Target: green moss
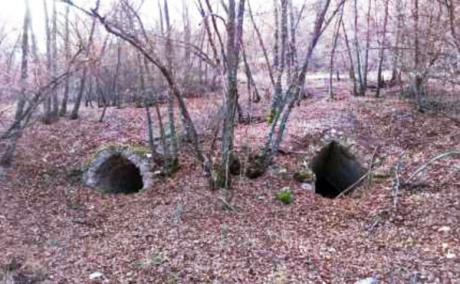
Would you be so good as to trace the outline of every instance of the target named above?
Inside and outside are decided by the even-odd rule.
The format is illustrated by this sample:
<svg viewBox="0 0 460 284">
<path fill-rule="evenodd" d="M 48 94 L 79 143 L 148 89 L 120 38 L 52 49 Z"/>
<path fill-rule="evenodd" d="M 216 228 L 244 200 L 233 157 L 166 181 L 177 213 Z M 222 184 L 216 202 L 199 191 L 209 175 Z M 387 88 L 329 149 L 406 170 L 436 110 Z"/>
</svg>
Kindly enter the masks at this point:
<svg viewBox="0 0 460 284">
<path fill-rule="evenodd" d="M 268 124 L 272 124 L 274 121 L 277 115 L 277 111 L 273 109 L 272 109 L 267 117 L 267 122 Z"/>
<path fill-rule="evenodd" d="M 151 154 L 151 152 L 150 148 L 145 146 L 139 145 L 129 145 L 125 147 L 133 153 L 140 156 L 145 158 L 148 157 L 149 154 Z"/>
<path fill-rule="evenodd" d="M 286 187 L 287 188 L 284 188 L 280 191 L 275 194 L 275 198 L 285 204 L 290 204 L 293 202 L 294 198 L 292 191 L 290 188 Z"/>
<path fill-rule="evenodd" d="M 132 145 L 126 145 L 114 143 L 108 143 L 100 146 L 84 161 L 82 166 L 83 170 L 87 169 L 91 164 L 98 156 L 101 152 L 108 150 L 109 151 L 116 151 L 120 152 L 126 150 L 127 150 L 143 158 L 147 158 L 150 153 L 150 148 L 142 145 L 130 144 Z"/>
</svg>

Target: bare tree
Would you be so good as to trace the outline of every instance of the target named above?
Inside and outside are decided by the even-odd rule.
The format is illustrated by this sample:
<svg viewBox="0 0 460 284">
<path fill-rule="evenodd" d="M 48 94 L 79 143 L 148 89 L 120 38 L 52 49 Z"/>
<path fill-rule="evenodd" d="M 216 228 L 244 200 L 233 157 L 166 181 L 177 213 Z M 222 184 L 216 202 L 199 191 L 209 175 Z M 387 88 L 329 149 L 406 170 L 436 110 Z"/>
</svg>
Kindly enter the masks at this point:
<svg viewBox="0 0 460 284">
<path fill-rule="evenodd" d="M 329 67 L 329 86 L 328 90 L 329 96 L 332 100 L 334 98 L 333 85 L 333 80 L 334 66 L 336 50 L 340 33 L 340 29 L 342 25 L 343 17 L 343 5 L 341 10 L 340 15 L 337 19 L 335 26 L 332 42 Z"/>
<path fill-rule="evenodd" d="M 65 65 L 66 64 L 67 66 L 69 63 L 71 51 L 70 50 L 70 36 L 69 17 L 69 13 L 70 11 L 69 6 L 66 7 L 65 16 L 64 40 Z M 64 87 L 64 92 L 63 97 L 61 103 L 61 107 L 59 115 L 61 116 L 65 116 L 67 112 L 67 104 L 69 95 L 70 87 L 70 78 L 68 77 L 65 82 Z"/>
<path fill-rule="evenodd" d="M 17 142 L 22 133 L 21 119 L 24 113 L 24 109 L 26 105 L 26 95 L 28 75 L 28 64 L 29 42 L 29 34 L 28 34 L 30 22 L 30 14 L 29 1 L 25 0 L 25 5 L 26 9 L 24 17 L 22 36 L 22 52 L 21 71 L 21 75 L 20 82 L 21 88 L 16 107 L 14 128 L 12 128 L 11 135 L 6 143 L 6 146 L 0 158 L 0 166 L 10 166 L 13 160 L 16 149 Z"/>
<path fill-rule="evenodd" d="M 82 73 L 80 79 L 80 84 L 79 89 L 70 117 L 73 120 L 78 119 L 79 115 L 79 111 L 81 103 L 85 89 L 87 80 L 88 70 L 89 67 L 86 64 L 83 68 Z M 87 59 L 90 56 L 96 24 L 96 18 L 92 21 L 90 33 L 88 39 L 88 40 L 85 45 L 85 50 L 84 55 Z M 99 5 L 99 1 L 97 2 L 98 4 L 96 5 Z"/>
<path fill-rule="evenodd" d="M 47 0 L 43 0 L 45 19 L 46 44 L 46 64 L 47 74 L 50 75 L 52 71 L 52 52 L 51 47 L 52 49 L 51 42 L 51 30 L 49 20 L 49 16 Z M 52 122 L 53 120 L 51 107 L 51 96 L 49 96 L 45 99 L 44 104 L 44 118 L 43 120 L 45 124 L 53 123 Z"/>
<path fill-rule="evenodd" d="M 385 51 L 387 43 L 387 30 L 389 11 L 389 0 L 385 0 L 384 3 L 384 20 L 382 34 L 382 39 L 380 44 L 379 57 L 379 61 L 377 73 L 377 86 L 376 97 L 380 97 L 380 91 L 383 86 L 383 80 L 382 75 L 383 69 L 383 65 L 385 58 Z"/>
<path fill-rule="evenodd" d="M 177 168 L 179 163 L 178 156 L 178 144 L 176 131 L 174 106 L 175 102 L 174 96 L 170 89 L 168 97 L 168 124 L 169 132 L 171 143 L 171 156 L 169 162 L 169 168 L 173 170 Z M 164 21 L 166 28 L 166 38 L 165 53 L 167 61 L 167 67 L 170 71 L 174 73 L 173 68 L 174 64 L 173 60 L 174 56 L 174 51 L 172 43 L 172 27 L 170 22 L 169 7 L 166 0 L 164 0 Z"/>
<path fill-rule="evenodd" d="M 51 65 L 51 69 L 52 77 L 55 78 L 58 74 L 58 58 L 57 35 L 58 34 L 57 27 L 57 17 L 56 0 L 53 0 L 52 20 L 51 37 L 51 56 L 52 60 Z M 59 105 L 58 92 L 57 88 L 53 90 L 51 100 L 52 98 L 52 106 L 51 115 L 53 120 L 57 120 L 59 116 Z"/>
<path fill-rule="evenodd" d="M 227 38 L 226 67 L 227 65 L 227 84 L 225 102 L 225 115 L 222 132 L 222 168 L 225 174 L 225 182 L 223 186 L 228 189 L 230 185 L 230 176 L 229 169 L 234 149 L 234 133 L 235 115 L 237 110 L 238 100 L 238 83 L 237 78 L 242 39 L 245 4 L 245 0 L 240 0 L 237 8 L 235 0 L 229 0 L 227 4 L 227 15 L 228 15 L 226 24 Z"/>
<path fill-rule="evenodd" d="M 280 106 L 275 114 L 271 123 L 271 127 L 263 150 L 261 155 L 263 168 L 269 167 L 268 166 L 277 152 L 282 141 L 289 117 L 292 110 L 304 84 L 306 75 L 313 53 L 322 34 L 323 31 L 327 10 L 328 12 L 331 0 L 321 0 L 319 4 L 316 16 L 312 37 L 310 41 L 300 70 L 296 77 L 287 88 L 284 93 Z"/>
</svg>

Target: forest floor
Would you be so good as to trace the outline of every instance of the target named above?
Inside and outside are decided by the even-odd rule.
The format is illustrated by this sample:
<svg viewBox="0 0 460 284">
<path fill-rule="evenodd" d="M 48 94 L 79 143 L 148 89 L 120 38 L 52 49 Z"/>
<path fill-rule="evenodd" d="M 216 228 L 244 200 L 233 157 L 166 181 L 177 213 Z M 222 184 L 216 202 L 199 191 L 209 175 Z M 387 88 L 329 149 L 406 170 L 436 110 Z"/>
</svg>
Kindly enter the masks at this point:
<svg viewBox="0 0 460 284">
<path fill-rule="evenodd" d="M 79 175 L 81 166 L 95 150 L 105 143 L 146 143 L 145 110 L 132 108 L 110 109 L 104 122 L 97 122 L 99 109 L 85 109 L 80 120 L 73 121 L 64 119 L 52 125 L 33 124 L 19 142 L 16 163 L 0 186 L 0 280 L 13 279 L 27 283 L 91 283 L 90 276 L 98 279 L 95 283 L 349 283 L 372 276 L 383 283 L 457 283 L 460 279 L 460 162 L 459 156 L 437 161 L 406 187 L 401 187 L 396 200 L 393 194 L 391 172 L 400 159 L 402 166 L 400 177 L 403 181 L 418 167 L 437 154 L 458 148 L 460 143 L 460 123 L 443 116 L 417 112 L 414 106 L 389 93 L 383 99 L 349 97 L 345 90 L 333 102 L 324 97 L 325 89 L 311 89 L 313 95 L 294 110 L 282 148 L 283 152 L 264 176 L 253 180 L 242 177 L 235 178 L 233 203 L 235 211 L 221 209 L 218 200 L 220 193 L 210 191 L 200 166 L 188 155 L 186 145 L 181 160 L 182 167 L 173 177 L 157 181 L 153 187 L 137 194 L 123 195 L 103 194 L 83 186 Z M 339 132 L 355 141 L 364 160 L 369 160 L 376 148 L 378 157 L 384 161 L 380 169 L 389 173 L 343 198 L 333 199 L 322 198 L 295 181 L 291 176 L 310 156 L 310 145 L 328 133 Z M 266 122 L 250 125 L 238 125 L 237 132 L 238 149 L 246 144 L 253 148 L 262 146 L 269 127 Z M 209 98 L 187 100 L 194 118 L 200 126 L 212 122 L 212 116 L 203 117 L 218 104 Z M 292 188 L 295 198 L 293 204 L 285 205 L 275 199 L 273 195 L 286 185 Z"/>
</svg>

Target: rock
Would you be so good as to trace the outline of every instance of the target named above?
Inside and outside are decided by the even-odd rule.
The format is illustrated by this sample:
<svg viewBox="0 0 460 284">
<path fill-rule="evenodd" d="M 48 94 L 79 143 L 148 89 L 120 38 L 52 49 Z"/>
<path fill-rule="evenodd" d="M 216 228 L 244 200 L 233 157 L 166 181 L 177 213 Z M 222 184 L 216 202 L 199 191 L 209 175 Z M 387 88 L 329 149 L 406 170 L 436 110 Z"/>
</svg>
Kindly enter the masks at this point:
<svg viewBox="0 0 460 284">
<path fill-rule="evenodd" d="M 314 184 L 312 183 L 302 183 L 301 186 L 302 189 L 313 192 L 315 191 Z"/>
<path fill-rule="evenodd" d="M 370 278 L 366 278 L 355 282 L 355 284 L 376 284 L 378 283 L 377 279 L 376 279 L 373 277 L 368 277 Z"/>
<path fill-rule="evenodd" d="M 451 228 L 448 226 L 443 226 L 437 230 L 440 232 L 446 233 L 450 232 Z"/>
<path fill-rule="evenodd" d="M 387 178 L 391 176 L 391 169 L 379 168 L 380 169 L 376 169 L 373 173 L 373 177 L 379 179 L 383 179 Z"/>
<path fill-rule="evenodd" d="M 448 259 L 452 259 L 456 258 L 456 255 L 454 253 L 450 252 L 449 252 L 444 256 Z"/>
<path fill-rule="evenodd" d="M 302 183 L 310 182 L 314 181 L 315 176 L 313 172 L 309 169 L 303 169 L 294 173 L 293 177 L 297 182 Z"/>
<path fill-rule="evenodd" d="M 253 179 L 257 178 L 261 176 L 265 173 L 265 168 L 263 162 L 263 157 L 256 155 L 250 154 L 252 155 L 249 155 L 245 172 L 245 174 L 248 178 Z"/>
<path fill-rule="evenodd" d="M 101 272 L 95 272 L 91 274 L 90 273 L 89 279 L 93 281 L 97 280 L 101 280 L 104 276 Z"/>
</svg>

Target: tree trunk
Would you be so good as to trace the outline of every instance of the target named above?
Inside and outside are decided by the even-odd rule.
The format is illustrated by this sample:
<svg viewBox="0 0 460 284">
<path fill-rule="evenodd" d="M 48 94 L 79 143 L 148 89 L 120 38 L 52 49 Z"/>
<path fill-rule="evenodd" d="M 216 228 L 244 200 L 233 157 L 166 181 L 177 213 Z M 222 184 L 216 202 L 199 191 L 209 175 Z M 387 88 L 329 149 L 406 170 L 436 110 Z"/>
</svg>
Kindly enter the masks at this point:
<svg viewBox="0 0 460 284">
<path fill-rule="evenodd" d="M 339 17 L 337 20 L 335 30 L 333 37 L 332 48 L 330 57 L 329 72 L 329 86 L 328 91 L 330 99 L 334 99 L 333 83 L 334 65 L 335 55 L 339 36 L 340 32 L 340 28 L 342 24 L 343 14 L 343 7 L 342 9 Z"/>
<path fill-rule="evenodd" d="M 175 119 L 174 102 L 175 104 L 174 95 L 169 91 L 168 98 L 168 116 L 169 124 L 168 124 L 171 143 L 171 158 L 169 162 L 171 167 L 177 167 L 178 163 L 178 144 L 176 132 Z M 169 12 L 169 8 L 166 0 L 164 0 L 164 17 L 166 26 L 167 40 L 166 38 L 165 52 L 167 60 L 167 68 L 173 72 L 173 60 L 174 52 L 172 44 L 172 27 L 170 21 Z"/>
<path fill-rule="evenodd" d="M 53 0 L 53 13 L 52 24 L 51 45 L 51 49 L 52 55 L 51 53 L 52 61 L 51 66 L 53 79 L 57 77 L 58 73 L 58 58 L 57 35 L 57 18 L 56 1 L 58 0 Z M 52 107 L 51 116 L 53 120 L 58 120 L 59 116 L 59 106 L 58 91 L 55 87 L 52 92 Z"/>
<path fill-rule="evenodd" d="M 382 77 L 383 65 L 385 58 L 386 39 L 387 27 L 388 20 L 389 4 L 389 0 L 385 0 L 384 15 L 383 32 L 382 39 L 379 56 L 379 61 L 377 77 L 377 86 L 376 97 L 380 97 L 380 90 L 383 86 L 384 82 Z"/>
<path fill-rule="evenodd" d="M 224 175 L 224 182 L 218 186 L 227 189 L 230 187 L 231 180 L 229 170 L 230 164 L 233 157 L 235 113 L 236 113 L 238 102 L 238 86 L 237 77 L 239 61 L 239 55 L 242 39 L 244 12 L 245 0 L 240 0 L 238 7 L 238 14 L 236 11 L 237 7 L 236 6 L 235 0 L 228 0 L 228 16 L 226 25 L 227 37 L 227 50 L 226 54 L 227 64 L 227 90 L 225 104 L 225 115 L 222 133 L 222 145 L 221 156 L 222 154 L 221 168 Z"/>
<path fill-rule="evenodd" d="M 367 19 L 366 32 L 366 46 L 364 58 L 363 77 L 363 83 L 361 93 L 362 96 L 365 96 L 367 89 L 368 83 L 369 65 L 369 61 L 370 41 L 370 32 L 371 27 L 370 24 L 371 14 L 372 0 L 369 0 L 368 3 Z"/>
<path fill-rule="evenodd" d="M 421 54 L 420 48 L 419 29 L 419 0 L 414 0 L 413 18 L 414 20 L 414 68 L 415 74 L 412 89 L 416 100 L 417 106 L 420 111 L 422 110 L 423 84 L 423 80 L 420 68 L 421 68 L 420 60 Z"/>
<path fill-rule="evenodd" d="M 355 66 L 352 52 L 349 39 L 347 33 L 345 26 L 345 24 L 342 20 L 342 28 L 348 56 L 350 62 L 349 65 L 350 63 L 349 69 L 350 67 L 350 79 L 352 80 L 353 86 L 353 95 L 356 96 L 358 95 L 357 84 L 356 78 L 355 74 L 356 74 L 355 70 Z"/>
<path fill-rule="evenodd" d="M 65 64 L 67 65 L 69 64 L 70 56 L 70 41 L 69 20 L 69 15 L 70 7 L 68 6 L 66 7 L 65 18 L 65 29 L 64 34 Z M 65 116 L 67 112 L 67 105 L 70 88 L 70 79 L 68 76 L 65 81 L 63 98 L 62 99 L 60 112 L 60 116 Z"/>
<path fill-rule="evenodd" d="M 88 68 L 89 68 L 88 64 L 85 64 L 83 68 L 82 74 L 80 80 L 79 92 L 78 92 L 72 112 L 69 118 L 73 120 L 78 119 L 79 115 L 79 111 L 84 92 L 85 92 L 86 83 L 87 79 Z M 91 28 L 90 33 L 87 44 L 86 45 L 84 54 L 88 58 L 90 54 L 92 46 L 94 33 L 95 31 L 96 23 L 96 19 L 94 19 Z"/>
<path fill-rule="evenodd" d="M 354 42 L 356 58 L 356 66 L 355 71 L 357 72 L 358 86 L 358 90 L 357 94 L 361 96 L 365 95 L 364 83 L 363 72 L 360 47 L 359 41 L 359 37 L 358 16 L 359 15 L 358 8 L 358 0 L 354 0 Z M 356 78 L 356 75 L 353 76 Z"/>
<path fill-rule="evenodd" d="M 28 75 L 28 62 L 29 42 L 28 33 L 30 22 L 30 13 L 29 4 L 28 0 L 25 0 L 26 11 L 24 18 L 22 38 L 22 50 L 21 73 L 20 83 L 21 85 L 21 91 L 17 103 L 15 115 L 15 121 L 13 130 L 11 136 L 6 143 L 6 147 L 4 151 L 0 157 L 0 166 L 6 167 L 10 166 L 15 156 L 17 142 L 20 137 L 22 133 L 22 129 L 21 120 L 23 116 L 24 112 L 24 108 L 26 103 L 26 91 Z"/>
<path fill-rule="evenodd" d="M 47 78 L 49 78 L 52 71 L 51 70 L 52 59 L 51 42 L 51 33 L 49 23 L 49 16 L 48 9 L 47 0 L 43 0 L 44 10 L 45 22 L 46 44 L 46 62 Z M 43 121 L 46 125 L 52 123 L 53 117 L 52 119 L 51 104 L 51 98 L 49 94 L 45 97 L 44 102 L 44 114 Z"/>
</svg>

